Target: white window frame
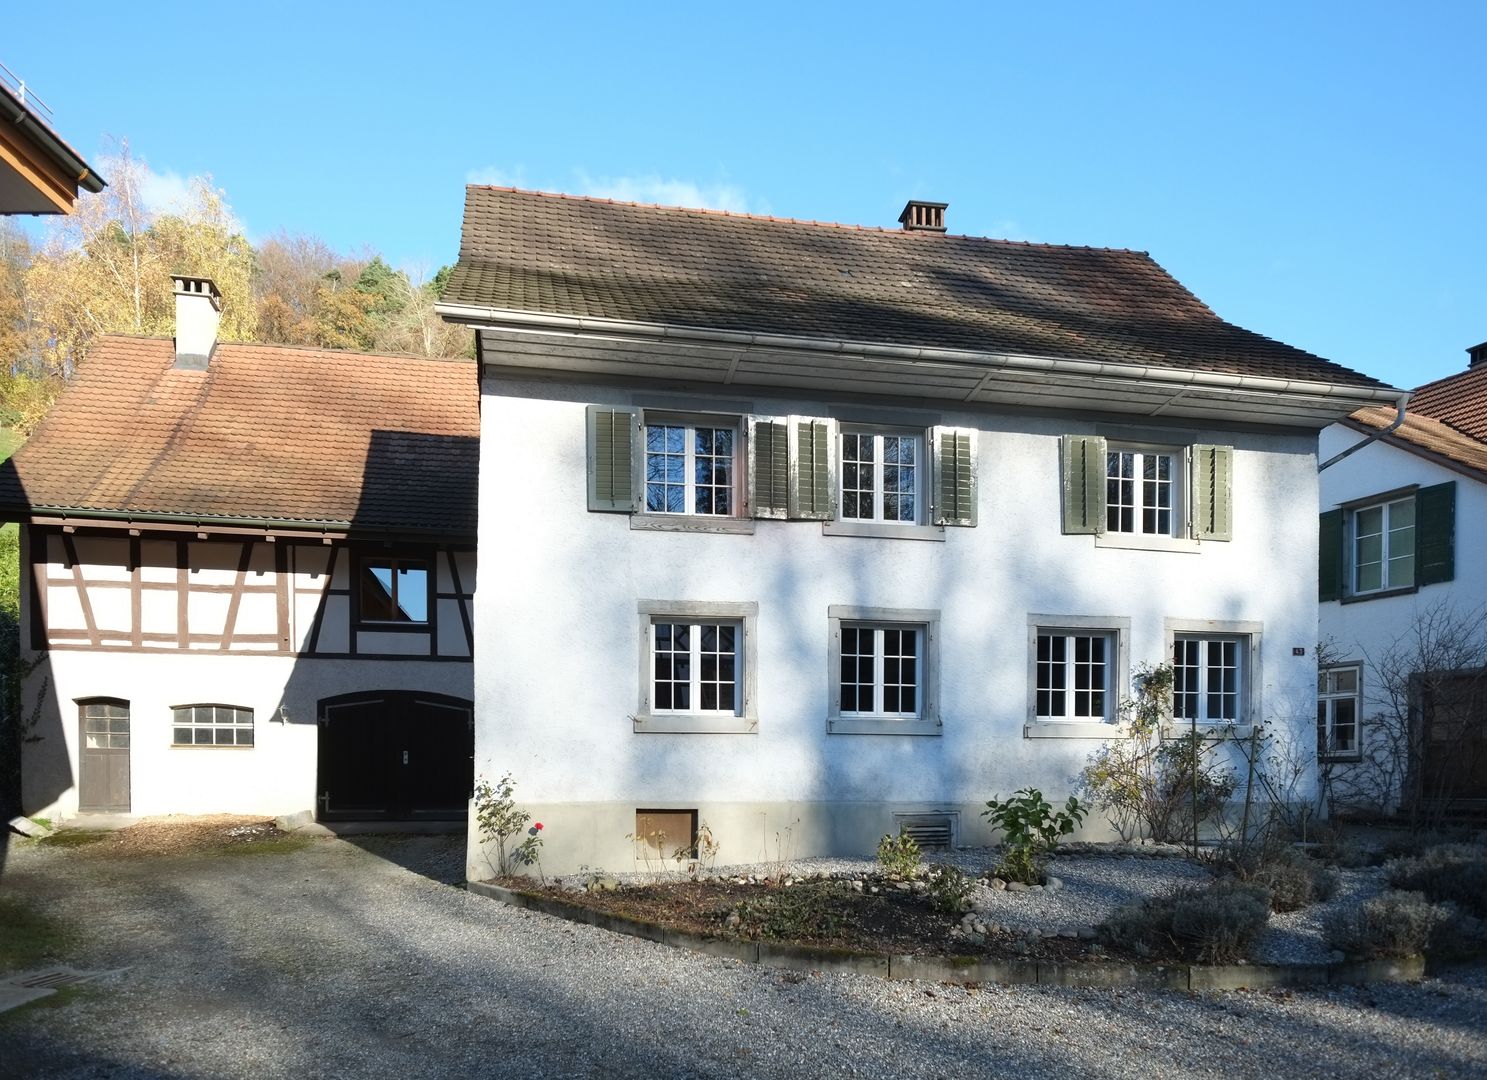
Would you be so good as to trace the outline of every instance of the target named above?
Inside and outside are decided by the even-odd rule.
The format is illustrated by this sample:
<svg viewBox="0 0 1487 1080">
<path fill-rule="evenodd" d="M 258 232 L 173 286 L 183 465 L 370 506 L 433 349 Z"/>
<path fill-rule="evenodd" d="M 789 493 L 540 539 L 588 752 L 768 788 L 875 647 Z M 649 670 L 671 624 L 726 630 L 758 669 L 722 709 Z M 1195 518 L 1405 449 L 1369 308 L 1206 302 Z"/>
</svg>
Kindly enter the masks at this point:
<svg viewBox="0 0 1487 1080">
<path fill-rule="evenodd" d="M 1415 494 L 1387 497 L 1352 506 L 1345 511 L 1347 595 L 1360 597 L 1410 591 L 1417 588 L 1419 549 L 1418 512 Z M 1359 586 L 1358 534 L 1358 516 L 1373 510 L 1379 510 L 1381 514 L 1380 552 L 1381 584 L 1365 590 Z M 1409 528 L 1412 544 L 1409 579 L 1404 585 L 1393 585 L 1389 581 L 1391 534 L 1390 523 L 1395 506 L 1410 505 L 1414 518 Z"/>
<path fill-rule="evenodd" d="M 1188 536 L 1185 490 L 1189 465 L 1187 448 L 1143 443 L 1123 442 L 1111 439 L 1107 441 L 1105 474 L 1106 492 L 1106 517 L 1103 534 L 1112 537 L 1174 540 Z M 1170 492 L 1169 525 L 1166 530 L 1146 530 L 1143 525 L 1146 503 L 1146 482 L 1141 475 L 1141 465 L 1145 458 L 1167 458 L 1170 463 L 1167 484 Z M 1132 505 L 1133 528 L 1128 530 L 1110 528 L 1110 515 L 1121 506 L 1109 499 L 1109 458 L 1118 455 L 1134 455 L 1132 484 L 1135 501 Z M 1151 507 L 1152 512 L 1160 512 L 1160 507 Z"/>
<path fill-rule="evenodd" d="M 632 718 L 632 729 L 638 733 L 752 733 L 757 731 L 756 693 L 757 685 L 757 603 L 643 600 L 638 603 L 639 625 L 639 708 Z M 654 703 L 655 675 L 655 624 L 668 622 L 689 625 L 730 624 L 738 628 L 735 643 L 735 701 L 733 710 L 657 709 Z M 693 702 L 700 702 L 699 634 L 694 634 L 694 643 L 691 647 Z"/>
<path fill-rule="evenodd" d="M 841 425 L 838 435 L 838 520 L 858 525 L 909 527 L 922 526 L 928 522 L 928 502 L 931 483 L 931 463 L 927 456 L 928 439 L 925 430 L 916 428 L 886 429 L 861 425 Z M 915 447 L 913 468 L 915 480 L 913 495 L 915 513 L 912 519 L 884 518 L 884 500 L 888 493 L 884 490 L 883 476 L 885 468 L 883 442 L 885 438 L 912 439 Z M 846 439 L 871 437 L 874 448 L 872 502 L 872 516 L 849 516 L 846 512 L 846 478 L 849 465 L 861 465 L 855 461 L 849 461 L 846 454 Z"/>
<path fill-rule="evenodd" d="M 748 458 L 746 443 L 747 422 L 743 416 L 732 414 L 711 414 L 648 409 L 642 411 L 640 437 L 640 487 L 639 510 L 631 516 L 632 528 L 640 530 L 684 531 L 753 532 L 753 523 L 745 507 Z M 732 431 L 733 437 L 730 495 L 730 514 L 696 512 L 696 431 L 699 427 Z M 649 433 L 653 427 L 680 427 L 684 429 L 683 466 L 684 508 L 682 512 L 649 509 Z"/>
<path fill-rule="evenodd" d="M 888 734 L 939 735 L 943 729 L 939 714 L 939 611 L 923 609 L 902 609 L 833 605 L 828 608 L 829 637 L 828 698 L 828 732 L 834 734 Z M 916 710 L 914 714 L 853 711 L 843 711 L 841 681 L 843 629 L 852 629 L 911 630 L 917 632 L 916 681 Z M 883 636 L 876 633 L 874 652 L 874 683 L 875 703 L 882 703 L 883 667 Z"/>
<path fill-rule="evenodd" d="M 172 706 L 171 726 L 172 734 L 171 746 L 175 748 L 252 749 L 256 741 L 254 709 L 246 707 L 215 703 L 193 703 L 184 705 Z M 177 742 L 177 734 L 180 729 L 190 729 L 194 735 L 191 742 Z M 213 739 L 208 742 L 196 741 L 196 734 L 203 731 L 210 731 Z M 233 742 L 217 742 L 218 732 L 232 732 Z M 232 714 L 225 718 L 217 715 L 219 710 Z M 248 737 L 246 742 L 240 741 L 244 731 Z M 200 710 L 206 710 L 212 715 L 202 716 Z M 179 716 L 182 712 L 189 714 L 184 720 Z"/>
<path fill-rule="evenodd" d="M 1318 689 L 1318 758 L 1322 761 L 1358 761 L 1361 756 L 1361 725 L 1363 701 L 1363 671 L 1361 662 L 1353 661 L 1328 665 L 1319 670 Z M 1336 724 L 1336 704 L 1341 701 L 1353 701 L 1353 746 L 1346 748 L 1332 749 Z M 1353 688 L 1350 692 L 1328 689 L 1334 676 L 1342 672 L 1351 672 L 1353 676 Z M 1327 748 L 1323 749 L 1323 739 Z"/>
<path fill-rule="evenodd" d="M 1118 731 L 1120 701 L 1129 676 L 1129 644 L 1131 620 L 1125 617 L 1030 614 L 1028 618 L 1028 703 L 1024 738 L 1108 738 Z M 1042 635 L 1069 636 L 1102 636 L 1107 642 L 1105 701 L 1105 713 L 1103 719 L 1073 717 L 1055 718 L 1039 715 L 1038 704 L 1039 667 L 1038 642 Z M 1071 699 L 1074 692 L 1071 682 L 1067 693 Z"/>
<path fill-rule="evenodd" d="M 1207 711 L 1207 692 L 1200 689 L 1197 727 L 1205 729 L 1230 728 L 1239 733 L 1248 732 L 1260 714 L 1259 689 L 1263 684 L 1260 665 L 1262 624 L 1257 622 L 1221 620 L 1166 619 L 1166 657 L 1174 666 L 1174 679 L 1171 724 L 1179 731 L 1192 725 L 1191 718 L 1177 715 L 1175 646 L 1178 639 L 1198 639 L 1205 642 L 1200 652 L 1199 669 L 1205 679 L 1209 669 L 1207 641 L 1235 642 L 1237 707 L 1235 719 L 1209 718 Z"/>
</svg>

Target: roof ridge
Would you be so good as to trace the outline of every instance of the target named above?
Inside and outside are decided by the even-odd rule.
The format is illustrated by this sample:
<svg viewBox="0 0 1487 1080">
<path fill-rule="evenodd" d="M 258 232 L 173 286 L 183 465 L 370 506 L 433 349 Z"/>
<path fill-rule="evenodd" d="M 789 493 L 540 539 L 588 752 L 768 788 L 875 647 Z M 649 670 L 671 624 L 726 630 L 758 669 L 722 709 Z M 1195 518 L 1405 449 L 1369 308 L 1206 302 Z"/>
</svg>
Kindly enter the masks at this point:
<svg viewBox="0 0 1487 1080">
<path fill-rule="evenodd" d="M 377 352 L 267 342 L 218 340 L 217 347 L 279 350 L 304 355 L 327 355 L 339 357 L 358 357 L 381 360 L 389 359 L 423 361 L 434 363 L 474 363 L 473 359 L 466 357 L 432 357 L 411 353 Z M 109 332 L 98 335 L 93 339 L 95 343 L 111 340 L 161 342 L 174 342 L 174 337 L 159 335 L 130 334 L 115 332 Z"/>
<path fill-rule="evenodd" d="M 1151 257 L 1148 251 L 1124 247 L 1060 244 L 963 234 L 940 233 L 929 230 L 908 230 L 879 226 L 768 215 L 703 207 L 693 207 L 521 188 L 515 186 L 467 183 L 467 189 L 487 190 L 571 201 L 649 209 L 784 224 L 803 225 L 893 236 L 922 236 L 971 241 L 1018 247 L 1113 252 Z"/>
</svg>

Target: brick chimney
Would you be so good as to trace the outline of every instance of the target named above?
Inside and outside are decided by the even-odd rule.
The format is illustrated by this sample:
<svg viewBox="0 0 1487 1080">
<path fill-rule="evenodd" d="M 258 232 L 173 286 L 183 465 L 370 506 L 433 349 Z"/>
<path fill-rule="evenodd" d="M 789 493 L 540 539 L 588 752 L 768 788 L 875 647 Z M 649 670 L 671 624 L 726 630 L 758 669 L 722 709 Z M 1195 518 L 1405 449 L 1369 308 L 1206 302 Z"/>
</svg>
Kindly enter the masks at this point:
<svg viewBox="0 0 1487 1080">
<path fill-rule="evenodd" d="M 909 200 L 898 219 L 905 231 L 926 231 L 942 233 L 946 232 L 945 219 L 945 211 L 948 207 L 948 203 Z"/>
<path fill-rule="evenodd" d="M 175 367 L 180 369 L 203 370 L 207 368 L 216 343 L 221 307 L 221 293 L 210 278 L 173 275 L 176 310 Z"/>
<path fill-rule="evenodd" d="M 1469 357 L 1469 368 L 1475 367 L 1479 364 L 1487 363 L 1487 341 L 1467 349 Z"/>
</svg>

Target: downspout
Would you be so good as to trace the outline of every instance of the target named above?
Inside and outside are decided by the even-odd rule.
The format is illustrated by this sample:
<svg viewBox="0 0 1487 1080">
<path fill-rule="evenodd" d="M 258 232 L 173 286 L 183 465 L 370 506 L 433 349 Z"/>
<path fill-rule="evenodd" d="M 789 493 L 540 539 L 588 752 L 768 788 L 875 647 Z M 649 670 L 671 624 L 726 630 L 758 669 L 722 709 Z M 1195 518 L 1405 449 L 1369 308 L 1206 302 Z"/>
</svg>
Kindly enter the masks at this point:
<svg viewBox="0 0 1487 1080">
<path fill-rule="evenodd" d="M 1411 392 L 1404 392 L 1397 400 L 1396 405 L 1397 413 L 1395 419 L 1386 427 L 1373 432 L 1363 439 L 1340 452 L 1318 466 L 1319 473 L 1382 437 L 1391 434 L 1401 426 L 1406 417 L 1406 408 Z"/>
</svg>

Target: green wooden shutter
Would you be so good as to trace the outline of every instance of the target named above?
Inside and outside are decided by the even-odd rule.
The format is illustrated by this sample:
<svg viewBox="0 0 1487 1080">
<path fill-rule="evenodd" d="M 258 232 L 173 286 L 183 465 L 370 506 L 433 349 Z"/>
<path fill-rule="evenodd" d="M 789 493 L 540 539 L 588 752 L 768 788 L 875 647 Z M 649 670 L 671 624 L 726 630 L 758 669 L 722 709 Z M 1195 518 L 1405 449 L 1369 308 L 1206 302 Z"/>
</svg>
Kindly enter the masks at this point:
<svg viewBox="0 0 1487 1080">
<path fill-rule="evenodd" d="M 789 517 L 796 519 L 829 520 L 835 517 L 835 486 L 836 432 L 835 423 L 829 419 L 794 416 L 789 420 L 792 458 L 790 472 Z"/>
<path fill-rule="evenodd" d="M 1232 486 L 1233 448 L 1228 446 L 1198 444 L 1193 446 L 1191 456 L 1192 481 L 1190 487 L 1193 504 L 1192 536 L 1197 539 L 1228 541 L 1232 539 Z"/>
<path fill-rule="evenodd" d="M 641 417 L 636 409 L 591 405 L 587 409 L 588 477 L 588 509 L 592 511 L 615 512 L 633 512 L 639 509 L 641 486 L 641 454 L 638 447 Z"/>
<path fill-rule="evenodd" d="M 1106 439 L 1098 436 L 1065 435 L 1061 439 L 1063 532 L 1069 534 L 1098 534 L 1104 531 L 1105 515 Z"/>
<path fill-rule="evenodd" d="M 751 514 L 758 518 L 787 518 L 789 506 L 789 422 L 782 418 L 750 417 L 748 422 L 749 438 L 749 501 Z"/>
<path fill-rule="evenodd" d="M 1454 580 L 1455 480 L 1421 489 L 1416 493 L 1416 580 L 1421 586 Z"/>
<path fill-rule="evenodd" d="M 936 480 L 933 524 L 955 526 L 975 526 L 977 510 L 976 457 L 976 432 L 971 429 L 937 427 L 932 430 L 934 470 Z"/>
<path fill-rule="evenodd" d="M 1344 514 L 1340 508 L 1323 512 L 1319 516 L 1319 601 L 1340 600 L 1344 593 Z"/>
</svg>

